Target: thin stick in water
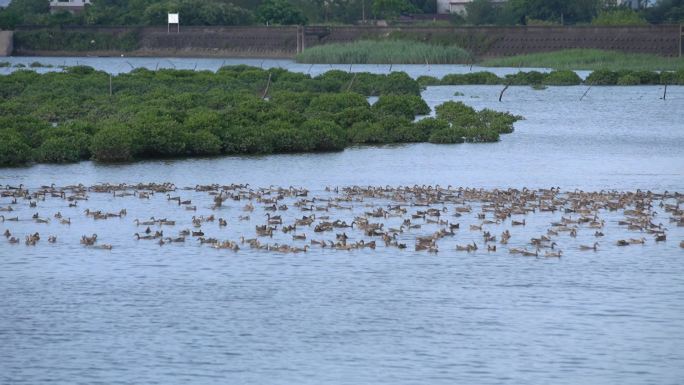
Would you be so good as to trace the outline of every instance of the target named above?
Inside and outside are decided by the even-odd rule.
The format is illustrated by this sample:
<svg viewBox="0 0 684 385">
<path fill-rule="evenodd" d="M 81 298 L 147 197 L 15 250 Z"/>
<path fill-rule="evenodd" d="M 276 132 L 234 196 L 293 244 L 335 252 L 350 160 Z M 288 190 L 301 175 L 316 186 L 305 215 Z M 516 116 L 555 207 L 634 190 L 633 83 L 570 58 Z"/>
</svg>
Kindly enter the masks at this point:
<svg viewBox="0 0 684 385">
<path fill-rule="evenodd" d="M 503 95 L 505 91 L 509 88 L 509 84 L 506 84 L 504 88 L 503 88 L 501 92 L 498 100 L 499 100 L 500 103 L 502 100 Z"/>
<path fill-rule="evenodd" d="M 588 93 L 592 87 L 593 86 L 589 86 L 588 88 L 580 98 L 580 101 L 584 100 L 583 99 Z"/>
</svg>

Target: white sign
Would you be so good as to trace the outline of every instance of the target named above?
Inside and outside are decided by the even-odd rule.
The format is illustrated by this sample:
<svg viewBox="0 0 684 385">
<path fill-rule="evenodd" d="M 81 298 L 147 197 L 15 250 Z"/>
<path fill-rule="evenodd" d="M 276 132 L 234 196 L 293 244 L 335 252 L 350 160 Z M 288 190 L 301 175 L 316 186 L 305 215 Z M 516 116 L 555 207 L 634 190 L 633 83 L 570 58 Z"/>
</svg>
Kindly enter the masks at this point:
<svg viewBox="0 0 684 385">
<path fill-rule="evenodd" d="M 179 14 L 177 13 L 169 13 L 168 16 L 168 23 L 171 24 L 179 24 Z"/>
</svg>

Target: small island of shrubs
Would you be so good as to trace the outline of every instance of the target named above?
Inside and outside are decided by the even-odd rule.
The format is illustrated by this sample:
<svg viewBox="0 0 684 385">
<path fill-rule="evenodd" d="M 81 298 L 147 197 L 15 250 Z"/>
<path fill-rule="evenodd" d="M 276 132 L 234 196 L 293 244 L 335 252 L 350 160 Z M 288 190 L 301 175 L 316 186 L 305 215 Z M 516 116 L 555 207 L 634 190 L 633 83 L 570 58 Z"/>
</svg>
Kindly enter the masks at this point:
<svg viewBox="0 0 684 385">
<path fill-rule="evenodd" d="M 416 79 L 421 86 L 454 85 L 507 85 L 530 86 L 569 86 L 585 84 L 590 85 L 659 85 L 663 84 L 674 85 L 684 85 L 684 70 L 659 72 L 623 70 L 616 71 L 606 70 L 597 70 L 593 72 L 583 81 L 573 70 L 555 70 L 547 73 L 536 71 L 522 71 L 501 77 L 491 72 L 485 71 L 446 75 L 440 79 L 430 76 L 421 76 Z"/>
<path fill-rule="evenodd" d="M 0 166 L 12 166 L 34 162 L 61 163 L 92 159 L 103 162 L 120 162 L 147 158 L 332 151 L 339 151 L 351 145 L 422 142 L 449 143 L 498 141 L 500 134 L 513 132 L 513 123 L 522 117 L 486 109 L 477 111 L 459 102 L 447 102 L 437 107 L 435 117 L 416 119 L 431 112 L 420 95 L 421 85 L 402 71 L 385 75 L 331 71 L 315 77 L 279 69 L 264 70 L 246 65 L 221 67 L 217 72 L 163 69 L 156 71 L 141 69 L 115 76 L 84 66 L 69 67 L 62 72 L 37 73 L 29 70 L 19 70 L 0 78 Z M 377 95 L 377 101 L 371 105 L 367 99 Z"/>
</svg>

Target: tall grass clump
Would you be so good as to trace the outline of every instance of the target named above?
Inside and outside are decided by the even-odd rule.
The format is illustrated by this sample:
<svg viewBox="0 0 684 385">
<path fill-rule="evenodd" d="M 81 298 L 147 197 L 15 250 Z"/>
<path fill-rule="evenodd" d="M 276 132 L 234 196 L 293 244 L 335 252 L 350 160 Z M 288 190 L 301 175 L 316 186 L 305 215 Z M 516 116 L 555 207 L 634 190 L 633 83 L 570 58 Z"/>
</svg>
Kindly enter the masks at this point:
<svg viewBox="0 0 684 385">
<path fill-rule="evenodd" d="M 483 66 L 496 67 L 534 67 L 579 70 L 597 70 L 601 69 L 620 70 L 673 70 L 684 69 L 684 58 L 670 58 L 647 54 L 627 53 L 594 49 L 571 49 L 557 51 L 513 56 L 486 60 L 479 64 Z"/>
<path fill-rule="evenodd" d="M 413 41 L 397 40 L 378 41 L 372 40 L 363 40 L 350 43 L 336 43 L 316 46 L 305 50 L 296 56 L 296 61 L 304 63 L 327 63 L 350 64 L 443 64 L 466 63 L 470 61 L 471 55 L 465 50 L 456 46 L 442 46 Z"/>
</svg>

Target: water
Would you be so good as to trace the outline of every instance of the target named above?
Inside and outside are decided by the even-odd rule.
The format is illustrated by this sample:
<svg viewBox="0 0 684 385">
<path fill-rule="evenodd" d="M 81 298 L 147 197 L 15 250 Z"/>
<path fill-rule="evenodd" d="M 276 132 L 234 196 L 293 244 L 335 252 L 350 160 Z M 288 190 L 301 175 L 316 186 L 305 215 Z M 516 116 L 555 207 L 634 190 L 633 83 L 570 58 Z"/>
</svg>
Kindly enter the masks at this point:
<svg viewBox="0 0 684 385">
<path fill-rule="evenodd" d="M 453 251 L 454 245 L 482 239 L 477 231 L 468 231 L 466 224 L 476 222 L 474 215 L 461 218 L 462 228 L 455 239 L 440 241 L 440 254 L 391 249 L 343 251 L 315 249 L 305 254 L 276 254 L 249 250 L 216 250 L 190 242 L 160 247 L 151 241 L 135 241 L 131 234 L 143 230 L 132 221 L 153 216 L 178 220 L 177 226 L 163 228 L 169 236 L 190 225 L 191 216 L 214 214 L 228 218 L 230 226 L 202 225 L 208 236 L 237 240 L 240 234 L 253 234 L 253 223 L 264 223 L 264 210 L 258 204 L 251 221 L 239 222 L 244 202 L 229 202 L 217 212 L 210 209 L 211 199 L 204 193 L 179 190 L 176 194 L 198 205 L 198 212 L 185 211 L 157 193 L 150 200 L 93 193 L 75 209 L 58 199 L 48 199 L 32 209 L 23 201 L 11 215 L 27 220 L 0 223 L 0 229 L 23 235 L 35 231 L 59 237 L 54 246 L 43 240 L 36 246 L 0 244 L 0 382 L 9 384 L 36 383 L 97 383 L 384 384 L 462 383 L 503 384 L 681 384 L 684 380 L 684 264 L 678 242 L 684 238 L 684 228 L 667 222 L 668 215 L 660 209 L 656 220 L 669 228 L 667 242 L 655 244 L 651 236 L 617 226 L 621 213 L 603 213 L 606 236 L 598 252 L 580 252 L 577 245 L 594 243 L 593 230 L 583 229 L 575 240 L 565 235 L 558 238 L 565 254 L 560 260 L 517 257 L 504 251 L 467 253 Z M 339 153 L 149 161 L 125 165 L 100 165 L 89 161 L 67 166 L 46 165 L 0 170 L 0 183 L 25 186 L 166 181 L 182 186 L 210 183 L 248 183 L 252 186 L 300 186 L 325 196 L 324 186 L 433 184 L 489 188 L 558 187 L 562 189 L 684 191 L 684 87 L 669 87 L 665 102 L 660 87 L 595 87 L 579 102 L 587 87 L 552 87 L 539 92 L 526 87 L 510 87 L 499 104 L 500 86 L 430 87 L 423 96 L 432 107 L 446 100 L 461 100 L 474 107 L 507 110 L 527 117 L 498 143 L 436 146 L 428 144 L 353 148 Z M 510 247 L 523 247 L 530 237 L 542 234 L 561 213 L 528 215 L 525 228 L 491 224 L 494 235 L 509 227 L 514 234 Z M 86 249 L 77 242 L 82 235 L 95 232 L 115 247 L 112 251 Z M 95 222 L 81 213 L 85 208 L 117 211 L 126 207 L 129 216 Z M 72 219 L 72 225 L 38 224 L 28 220 L 35 211 L 48 218 L 58 211 Z M 614 246 L 617 239 L 647 237 L 647 245 Z M 112 71 L 122 67 L 119 59 L 91 58 Z M 220 63 L 215 59 L 172 59 L 177 63 Z M 394 67 L 416 76 L 426 66 Z M 292 208 L 282 214 L 287 222 L 304 214 Z M 47 58 L 9 58 L 15 60 L 47 62 Z M 356 204 L 354 211 L 340 216 L 362 213 L 367 208 Z M 278 233 L 276 240 L 284 243 L 290 235 Z M 9 198 L 0 198 L 0 207 L 8 206 Z"/>
<path fill-rule="evenodd" d="M 86 65 L 113 74 L 130 72 L 134 68 L 146 68 L 151 70 L 162 69 L 208 70 L 213 72 L 225 65 L 235 65 L 244 64 L 266 69 L 271 68 L 281 68 L 296 72 L 308 73 L 314 76 L 321 74 L 332 69 L 356 72 L 386 73 L 390 70 L 395 71 L 403 71 L 415 78 L 421 75 L 427 75 L 440 78 L 447 74 L 486 71 L 493 72 L 500 76 L 529 70 L 550 71 L 550 69 L 530 68 L 497 68 L 461 65 L 386 65 L 382 64 L 360 65 L 338 64 L 313 64 L 297 63 L 291 60 L 284 59 L 240 58 L 231 59 L 215 58 L 157 58 L 135 57 L 7 57 L 0 60 L 11 63 L 12 67 L 0 67 L 0 74 L 6 74 L 16 70 L 13 66 L 20 63 L 28 67 L 35 62 L 54 66 L 51 68 L 28 68 L 40 72 L 61 71 L 60 66 Z M 592 71 L 577 71 L 581 77 L 585 77 Z"/>
</svg>

